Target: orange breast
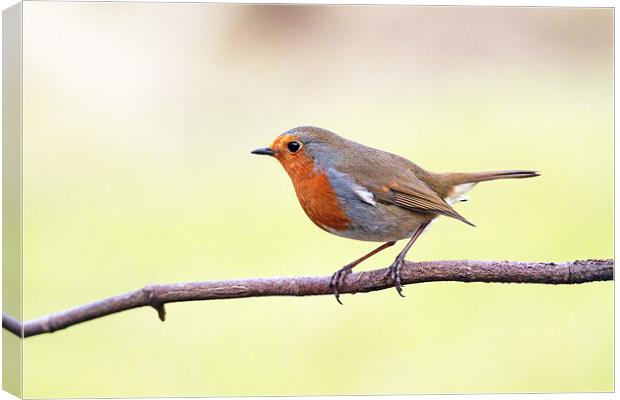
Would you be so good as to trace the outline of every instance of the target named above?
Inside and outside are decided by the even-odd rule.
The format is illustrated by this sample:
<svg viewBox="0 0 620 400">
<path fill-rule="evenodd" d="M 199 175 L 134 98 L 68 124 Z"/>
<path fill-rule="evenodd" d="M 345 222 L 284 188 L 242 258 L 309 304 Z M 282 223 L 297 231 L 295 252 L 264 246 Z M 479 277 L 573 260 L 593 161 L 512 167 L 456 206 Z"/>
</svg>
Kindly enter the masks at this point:
<svg viewBox="0 0 620 400">
<path fill-rule="evenodd" d="M 311 158 L 305 157 L 302 153 L 282 164 L 291 178 L 298 198 L 301 205 L 308 217 L 317 225 L 323 229 L 344 230 L 349 226 L 350 220 L 340 206 L 336 195 L 330 183 L 326 173 L 319 172 L 314 169 L 314 162 Z"/>
</svg>

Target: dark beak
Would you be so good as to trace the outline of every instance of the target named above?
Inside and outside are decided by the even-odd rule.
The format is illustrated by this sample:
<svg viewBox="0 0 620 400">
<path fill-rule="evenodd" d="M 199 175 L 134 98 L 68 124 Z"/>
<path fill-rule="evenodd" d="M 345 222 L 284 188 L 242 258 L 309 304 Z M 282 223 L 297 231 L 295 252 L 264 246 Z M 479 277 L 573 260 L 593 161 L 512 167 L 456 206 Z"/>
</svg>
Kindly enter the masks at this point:
<svg viewBox="0 0 620 400">
<path fill-rule="evenodd" d="M 268 147 L 264 147 L 266 148 L 260 148 L 256 149 L 251 152 L 253 154 L 262 155 L 266 155 L 273 156 L 277 153 L 274 150 Z"/>
</svg>

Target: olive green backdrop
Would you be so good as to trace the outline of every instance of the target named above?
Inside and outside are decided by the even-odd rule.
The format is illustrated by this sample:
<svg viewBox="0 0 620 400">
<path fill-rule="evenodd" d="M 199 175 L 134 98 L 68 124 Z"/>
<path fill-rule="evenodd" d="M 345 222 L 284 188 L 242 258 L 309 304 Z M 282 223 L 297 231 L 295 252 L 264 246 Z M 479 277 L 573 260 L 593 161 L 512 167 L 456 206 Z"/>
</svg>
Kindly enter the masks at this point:
<svg viewBox="0 0 620 400">
<path fill-rule="evenodd" d="M 285 275 L 326 275 L 371 249 L 374 244 L 338 238 L 316 228 L 303 213 L 285 173 L 275 160 L 251 156 L 249 150 L 269 144 L 276 134 L 301 124 L 322 126 L 360 142 L 400 154 L 433 171 L 524 169 L 542 170 L 541 178 L 480 184 L 457 210 L 477 225 L 475 229 L 453 220 L 441 219 L 416 244 L 408 259 L 494 259 L 559 261 L 613 256 L 613 135 L 612 44 L 613 14 L 611 9 L 268 6 L 187 4 L 26 2 L 24 12 L 24 316 L 28 319 L 155 283 Z M 29 397 L 118 396 L 281 395 L 500 392 L 612 391 L 613 387 L 613 283 L 598 283 L 576 286 L 434 283 L 406 286 L 404 300 L 392 290 L 344 297 L 344 307 L 330 297 L 227 300 L 169 305 L 167 322 L 161 323 L 152 309 L 136 309 L 24 341 L 24 394 Z M 367 263 L 364 268 L 386 267 L 399 250 L 393 249 Z"/>
</svg>

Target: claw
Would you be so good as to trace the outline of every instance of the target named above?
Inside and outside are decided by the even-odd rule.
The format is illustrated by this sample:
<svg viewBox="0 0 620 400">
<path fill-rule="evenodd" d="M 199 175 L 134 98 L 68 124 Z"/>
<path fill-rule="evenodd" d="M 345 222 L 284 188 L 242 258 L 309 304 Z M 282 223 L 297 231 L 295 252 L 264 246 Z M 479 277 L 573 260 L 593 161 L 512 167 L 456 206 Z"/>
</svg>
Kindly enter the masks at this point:
<svg viewBox="0 0 620 400">
<path fill-rule="evenodd" d="M 347 274 L 351 273 L 352 265 L 347 265 L 334 273 L 331 278 L 329 286 L 333 289 L 334 296 L 339 304 L 344 305 L 340 299 L 340 295 L 339 288 L 344 284 L 344 280 Z"/>
<path fill-rule="evenodd" d="M 401 271 L 403 264 L 403 259 L 397 258 L 389 267 L 391 277 L 394 282 L 394 285 L 397 292 L 401 297 L 406 297 L 403 293 L 401 277 Z"/>
</svg>

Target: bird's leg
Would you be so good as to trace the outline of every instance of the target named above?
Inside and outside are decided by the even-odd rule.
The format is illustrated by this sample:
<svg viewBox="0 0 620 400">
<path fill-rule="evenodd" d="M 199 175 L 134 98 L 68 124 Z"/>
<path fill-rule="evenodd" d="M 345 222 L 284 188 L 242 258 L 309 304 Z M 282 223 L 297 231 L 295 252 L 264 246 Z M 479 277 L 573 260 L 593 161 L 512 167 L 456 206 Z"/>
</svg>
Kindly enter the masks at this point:
<svg viewBox="0 0 620 400">
<path fill-rule="evenodd" d="M 387 242 L 360 258 L 348 264 L 334 273 L 332 276 L 329 287 L 333 288 L 334 294 L 338 303 L 342 304 L 339 298 L 339 288 L 343 285 L 345 276 L 351 273 L 352 268 L 359 264 L 370 257 L 389 247 L 393 246 L 396 242 L 392 240 L 391 242 Z"/>
<path fill-rule="evenodd" d="M 398 255 L 392 264 L 390 265 L 389 270 L 392 278 L 395 284 L 395 287 L 398 293 L 402 297 L 406 297 L 402 294 L 401 271 L 405 257 L 408 252 L 414 243 L 421 234 L 425 228 L 430 224 L 428 223 L 422 223 L 417 229 L 408 243 Z"/>
</svg>

